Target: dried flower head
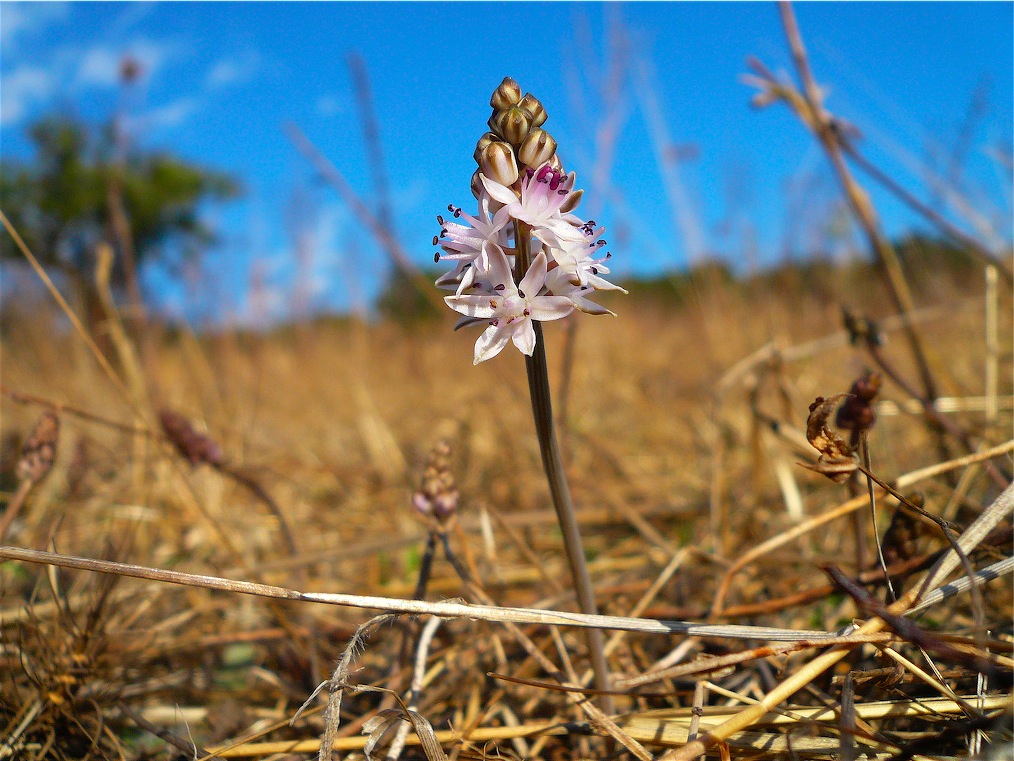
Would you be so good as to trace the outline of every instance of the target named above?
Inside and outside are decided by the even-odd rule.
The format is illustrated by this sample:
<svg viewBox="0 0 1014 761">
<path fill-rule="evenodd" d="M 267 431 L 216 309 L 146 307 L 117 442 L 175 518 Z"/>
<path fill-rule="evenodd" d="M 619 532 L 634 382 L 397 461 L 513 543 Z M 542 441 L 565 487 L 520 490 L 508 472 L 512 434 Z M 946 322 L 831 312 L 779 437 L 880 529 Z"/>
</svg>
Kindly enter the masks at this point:
<svg viewBox="0 0 1014 761">
<path fill-rule="evenodd" d="M 838 410 L 836 417 L 836 427 L 851 431 L 851 445 L 854 449 L 858 444 L 862 432 L 869 430 L 876 423 L 876 415 L 874 403 L 879 393 L 883 383 L 883 376 L 867 369 L 862 375 L 854 381 L 844 402 Z"/>
<path fill-rule="evenodd" d="M 225 463 L 224 453 L 218 444 L 208 436 L 200 433 L 195 430 L 189 419 L 174 411 L 163 409 L 158 416 L 165 434 L 180 454 L 194 466 L 204 463 L 217 467 L 221 466 Z"/>
<path fill-rule="evenodd" d="M 451 451 L 450 445 L 445 441 L 440 441 L 432 449 L 422 476 L 419 489 L 412 496 L 413 507 L 424 517 L 434 516 L 440 522 L 446 521 L 454 515 L 458 504 L 459 493 L 456 487 L 450 463 Z"/>
<path fill-rule="evenodd" d="M 847 398 L 847 394 L 839 394 L 827 399 L 819 396 L 809 407 L 806 434 L 808 442 L 820 453 L 816 464 L 803 466 L 826 476 L 837 483 L 844 483 L 859 467 L 854 455 L 854 448 L 829 427 L 829 421 L 838 406 Z"/>
<path fill-rule="evenodd" d="M 19 480 L 37 483 L 46 477 L 54 464 L 59 436 L 59 419 L 54 412 L 45 412 L 39 418 L 34 429 L 22 448 L 21 457 L 17 465 L 17 476 Z"/>
<path fill-rule="evenodd" d="M 472 178 L 471 189 L 479 204 L 475 217 L 452 205 L 447 208 L 464 224 L 437 218 L 441 233 L 432 240 L 439 249 L 434 261 L 446 260 L 455 266 L 436 281 L 438 286 L 453 290 L 455 294 L 444 298 L 449 307 L 464 315 L 455 327 L 485 323 L 486 329 L 475 345 L 474 360 L 476 364 L 496 356 L 510 341 L 523 353 L 532 356 L 536 341 L 533 321 L 561 320 L 576 309 L 591 314 L 613 314 L 589 299 L 595 290 L 624 290 L 605 279 L 611 254 L 598 255 L 606 243 L 601 237 L 604 229 L 573 214 L 584 192 L 575 188 L 576 174 L 563 172 L 554 137 L 541 127 L 548 117 L 542 103 L 529 92 L 522 97 L 516 81 L 506 77 L 491 97 L 493 112 L 488 122 L 490 130 L 478 140 L 473 156 L 480 169 Z"/>
</svg>

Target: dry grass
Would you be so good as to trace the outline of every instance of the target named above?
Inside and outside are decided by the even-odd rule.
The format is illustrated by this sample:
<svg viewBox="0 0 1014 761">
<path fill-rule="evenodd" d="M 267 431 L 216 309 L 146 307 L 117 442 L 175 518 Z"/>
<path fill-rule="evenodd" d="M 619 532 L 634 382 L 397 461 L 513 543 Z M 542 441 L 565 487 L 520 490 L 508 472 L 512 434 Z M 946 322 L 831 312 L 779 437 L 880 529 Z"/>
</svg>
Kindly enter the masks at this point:
<svg viewBox="0 0 1014 761">
<path fill-rule="evenodd" d="M 58 317 L 36 309 L 3 333 L 3 433 L 27 436 L 47 400 L 62 406 L 60 447 L 53 474 L 34 488 L 6 544 L 301 589 L 406 598 L 415 591 L 428 528 L 409 505 L 430 448 L 449 440 L 461 503 L 449 546 L 476 583 L 463 582 L 438 546 L 426 597 L 567 610 L 574 605 L 535 439 L 521 358 L 511 353 L 473 369 L 470 336 L 450 333 L 445 324 L 408 330 L 387 324 L 321 323 L 271 335 L 174 336 L 157 342 L 146 371 L 152 401 L 124 399 Z M 816 459 L 802 437 L 809 402 L 846 390 L 871 359 L 843 339 L 807 344 L 841 332 L 838 304 L 805 292 L 728 289 L 699 289 L 696 301 L 676 311 L 615 303 L 620 319 L 584 320 L 579 329 L 563 439 L 600 607 L 603 613 L 834 632 L 855 618 L 870 618 L 819 569 L 829 562 L 864 580 L 874 599 L 884 601 L 868 507 L 861 510 L 865 557 L 857 569 L 853 523 L 845 514 L 730 572 L 747 551 L 835 508 L 849 498 L 848 490 L 795 464 Z M 289 721 L 371 613 L 360 609 L 281 601 L 7 561 L 0 566 L 0 729 L 18 759 L 188 758 L 218 748 L 219 757 L 307 758 L 316 754 L 323 728 L 320 699 L 290 727 Z M 823 650 L 812 643 L 789 647 L 733 638 L 614 634 L 608 650 L 621 714 L 610 728 L 525 651 L 534 643 L 566 683 L 585 684 L 584 639 L 573 629 L 450 618 L 436 631 L 413 695 L 408 696 L 421 620 L 404 618 L 374 630 L 351 665 L 335 748 L 343 753 L 363 748 L 362 724 L 404 694 L 452 756 L 608 756 L 614 747 L 659 758 L 789 679 Z M 735 757 L 885 757 L 906 752 L 932 758 L 967 755 L 977 728 L 1001 745 L 1010 737 L 1011 588 L 1006 578 L 937 604 L 918 619 L 925 641 L 902 629 L 851 647 L 837 667 L 815 675 L 780 708 L 714 750 Z M 983 395 L 983 294 L 937 283 L 938 300 L 920 325 L 940 393 L 950 398 Z M 191 467 L 163 437 L 155 415 L 162 406 L 183 412 L 218 443 L 230 464 L 265 487 L 294 533 L 298 550 L 293 558 L 274 515 L 245 486 L 210 466 Z M 918 414 L 882 415 L 870 435 L 873 471 L 888 480 L 940 461 L 934 437 Z M 919 482 L 926 509 L 966 528 L 999 491 L 981 464 Z M 908 592 L 913 574 L 950 545 L 936 526 L 916 521 L 888 551 L 895 564 L 915 566 L 894 585 Z M 1011 427 L 1011 363 L 1006 354 L 999 369 L 1001 412 L 992 422 L 976 411 L 949 413 L 983 447 L 1005 443 Z M 971 554 L 979 569 L 1011 553 L 1008 522 Z M 901 338 L 892 333 L 884 353 L 910 378 L 916 372 Z M 890 313 L 887 298 L 874 289 L 852 296 L 873 317 Z M 559 375 L 565 330 L 546 325 L 551 371 Z M 878 496 L 881 536 L 897 511 L 897 500 Z M 888 381 L 881 397 L 901 404 L 907 397 Z M 4 457 L 5 489 L 12 489 L 13 450 Z M 1001 347 L 1011 344 L 1010 320 L 1001 320 Z M 410 731 L 403 758 L 421 755 Z M 1010 473 L 1010 454 L 992 460 L 1001 473 Z M 661 663 L 683 671 L 644 677 Z M 978 675 L 985 657 L 995 657 L 988 679 Z M 718 657 L 722 668 L 702 671 L 701 660 Z M 353 685 L 375 685 L 395 693 L 359 691 Z M 102 420 L 147 431 L 133 435 Z M 953 456 L 968 454 L 952 439 Z"/>
</svg>

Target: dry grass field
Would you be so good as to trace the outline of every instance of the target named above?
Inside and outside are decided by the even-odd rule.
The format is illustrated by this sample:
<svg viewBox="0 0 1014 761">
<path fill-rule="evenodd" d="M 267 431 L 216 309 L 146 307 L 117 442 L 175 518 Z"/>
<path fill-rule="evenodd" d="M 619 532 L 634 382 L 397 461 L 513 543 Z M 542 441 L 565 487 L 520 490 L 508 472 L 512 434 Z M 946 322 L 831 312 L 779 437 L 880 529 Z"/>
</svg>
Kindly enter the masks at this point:
<svg viewBox="0 0 1014 761">
<path fill-rule="evenodd" d="M 580 198 L 541 126 L 546 108 L 508 77 L 493 92 L 489 128 L 476 149 L 481 224 L 438 221 L 437 259 L 458 259 L 461 290 L 447 304 L 484 324 L 487 349 L 501 338 L 506 351 L 473 367 L 474 327 L 452 332 L 450 319 L 322 317 L 264 330 L 190 329 L 144 312 L 132 253 L 140 250 L 141 226 L 125 212 L 126 163 L 98 167 L 98 242 L 75 272 L 57 250 L 29 252 L 4 198 L 4 272 L 35 270 L 39 289 L 5 285 L 0 337 L 0 761 L 122 761 L 368 759 L 828 759 L 1012 759 L 1014 378 L 1011 257 L 1003 230 L 982 244 L 931 207 L 941 188 L 913 195 L 864 159 L 850 125 L 826 111 L 790 5 L 779 8 L 798 82 L 748 59 L 752 105 L 786 107 L 808 131 L 836 191 L 851 254 L 776 268 L 706 266 L 596 297 L 619 316 L 557 320 L 605 282 L 596 224 L 569 215 Z M 312 170 L 392 259 L 409 261 L 391 231 L 296 127 L 287 135 Z M 876 183 L 930 229 L 924 250 L 890 242 L 861 182 Z M 508 342 L 521 346 L 545 321 L 545 332 L 527 361 Z M 579 533 L 568 523 L 562 473 L 569 484 Z M 998 184 L 1010 176 L 1006 145 L 997 150 Z M 615 124 L 596 158 L 608 174 Z M 120 62 L 124 91 L 138 75 L 136 61 Z M 962 206 L 989 234 L 990 213 Z M 553 459 L 550 395 L 561 457 Z M 583 555 L 594 591 L 580 581 Z M 646 146 L 667 157 L 676 145 Z"/>
<path fill-rule="evenodd" d="M 881 619 L 831 583 L 825 563 L 862 580 L 875 606 L 885 600 L 864 476 L 853 487 L 859 509 L 826 519 L 851 498 L 849 488 L 799 466 L 817 460 L 805 437 L 808 404 L 845 391 L 875 361 L 842 330 L 841 302 L 883 321 L 883 357 L 906 379 L 916 376 L 910 353 L 879 285 L 828 297 L 797 289 L 701 285 L 679 309 L 612 298 L 618 317 L 584 321 L 572 335 L 560 324 L 547 324 L 546 339 L 563 449 L 601 613 L 712 625 L 703 635 L 606 631 L 615 724 L 602 719 L 603 696 L 580 691 L 588 664 L 581 629 L 468 617 L 397 616 L 369 632 L 346 671 L 335 752 L 356 754 L 408 705 L 435 730 L 444 750 L 418 747 L 416 731 L 408 732 L 402 757 L 553 757 L 664 756 L 798 676 L 828 649 L 807 638 L 867 619 L 887 624 L 802 681 L 748 730 L 728 734 L 710 751 L 728 757 L 951 758 L 1010 741 L 1011 590 L 1008 577 L 938 602 L 919 617 Z M 3 334 L 4 489 L 15 492 L 19 447 L 43 411 L 55 411 L 61 428 L 52 472 L 32 488 L 3 545 L 315 592 L 411 599 L 417 590 L 429 535 L 446 536 L 454 564 L 438 540 L 423 598 L 573 611 L 573 595 L 533 430 L 523 363 L 516 352 L 472 368 L 470 336 L 440 321 L 412 327 L 344 321 L 318 322 L 265 334 L 163 332 L 132 354 L 114 340 L 112 363 L 119 378 L 145 377 L 134 393 L 118 389 L 60 313 L 40 305 L 20 314 L 11 305 Z M 5 758 L 310 758 L 319 752 L 327 690 L 289 723 L 375 610 L 278 599 L 155 580 L 22 561 L 0 564 L 0 730 Z M 947 414 L 983 451 L 1007 442 L 1011 426 L 1010 353 L 987 358 L 984 289 L 939 281 L 921 297 L 916 319 Z M 907 482 L 903 476 L 943 461 L 937 438 L 905 392 L 888 378 L 868 437 L 872 471 L 963 532 L 995 500 L 1010 471 L 1010 452 L 979 461 Z M 877 519 L 897 594 L 904 594 L 950 544 L 939 526 L 899 510 L 898 501 L 877 489 Z M 460 496 L 454 521 L 430 525 L 411 506 L 431 450 L 441 440 L 450 444 L 448 471 Z M 226 467 L 187 463 L 158 424 L 162 409 L 176 410 L 219 445 Z M 969 552 L 970 569 L 988 567 L 1011 553 L 1009 518 Z M 982 411 L 986 368 L 992 360 L 998 368 L 997 411 Z M 775 627 L 774 641 L 727 625 Z M 954 460 L 970 453 L 945 432 L 944 446 Z M 999 347 L 1011 345 L 1010 319 L 1001 318 Z M 262 487 L 274 509 L 246 485 L 243 476 Z M 1000 295 L 999 315 L 1010 315 L 1009 297 Z"/>
</svg>

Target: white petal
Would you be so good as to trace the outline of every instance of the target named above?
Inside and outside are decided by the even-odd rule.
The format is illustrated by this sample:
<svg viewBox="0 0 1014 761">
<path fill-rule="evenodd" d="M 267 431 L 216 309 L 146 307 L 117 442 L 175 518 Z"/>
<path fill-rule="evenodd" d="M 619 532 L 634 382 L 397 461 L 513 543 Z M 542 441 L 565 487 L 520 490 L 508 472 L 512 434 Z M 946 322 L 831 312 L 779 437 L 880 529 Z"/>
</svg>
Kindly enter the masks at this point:
<svg viewBox="0 0 1014 761">
<path fill-rule="evenodd" d="M 476 341 L 474 355 L 473 364 L 476 365 L 497 355 L 507 344 L 511 330 L 509 327 L 503 325 L 499 326 L 490 325 Z"/>
<path fill-rule="evenodd" d="M 486 190 L 492 198 L 503 204 L 508 205 L 517 203 L 518 199 L 514 192 L 507 187 L 491 179 L 480 173 L 480 178 Z"/>
<path fill-rule="evenodd" d="M 491 286 L 505 285 L 507 290 L 503 291 L 502 295 L 515 290 L 510 265 L 506 255 L 500 247 L 491 244 L 488 250 L 489 267 L 488 268 L 488 275 Z"/>
<path fill-rule="evenodd" d="M 471 288 L 476 279 L 478 272 L 476 266 L 470 266 L 463 270 L 459 284 L 456 289 L 456 295 L 463 295 L 465 291 Z"/>
<path fill-rule="evenodd" d="M 512 339 L 516 347 L 524 354 L 528 356 L 532 356 L 534 351 L 535 343 L 535 333 L 530 319 L 525 319 L 521 325 L 515 324 Z"/>
<path fill-rule="evenodd" d="M 593 315 L 603 315 L 608 314 L 614 316 L 617 314 L 575 293 L 572 297 L 575 307 L 582 312 Z"/>
<path fill-rule="evenodd" d="M 452 309 L 468 316 L 488 319 L 494 317 L 496 312 L 490 301 L 499 301 L 499 298 L 488 294 L 465 294 L 444 297 L 445 303 Z"/>
<path fill-rule="evenodd" d="M 531 298 L 537 296 L 545 282 L 547 270 L 547 262 L 546 255 L 540 251 L 531 264 L 528 270 L 518 286 L 519 291 L 525 293 L 527 298 Z"/>
<path fill-rule="evenodd" d="M 591 286 L 597 290 L 617 290 L 623 292 L 624 294 L 628 293 L 624 288 L 608 281 L 596 275 L 588 273 L 586 276 L 586 284 Z"/>
<path fill-rule="evenodd" d="M 565 317 L 573 311 L 574 303 L 567 296 L 542 296 L 529 300 L 530 318 L 542 321 L 550 321 Z"/>
</svg>

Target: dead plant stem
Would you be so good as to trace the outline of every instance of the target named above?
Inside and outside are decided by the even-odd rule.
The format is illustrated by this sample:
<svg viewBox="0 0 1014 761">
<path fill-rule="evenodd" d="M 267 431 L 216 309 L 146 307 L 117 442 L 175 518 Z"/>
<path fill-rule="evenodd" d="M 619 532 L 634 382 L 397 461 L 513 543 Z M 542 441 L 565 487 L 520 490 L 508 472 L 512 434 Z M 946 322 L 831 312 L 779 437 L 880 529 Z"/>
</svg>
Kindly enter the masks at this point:
<svg viewBox="0 0 1014 761">
<path fill-rule="evenodd" d="M 852 176 L 844 159 L 838 130 L 833 128 L 830 119 L 821 104 L 821 95 L 813 76 L 791 4 L 783 0 L 779 4 L 784 28 L 803 87 L 803 93 L 812 118 L 810 124 L 833 166 L 855 216 L 868 239 L 898 312 L 905 318 L 904 329 L 919 371 L 926 397 L 933 401 L 938 396 L 934 379 L 919 335 L 911 321 L 906 318 L 914 311 L 914 302 L 896 253 L 879 229 L 876 214 L 868 196 Z M 941 459 L 949 459 L 945 445 L 940 439 Z"/>
</svg>

